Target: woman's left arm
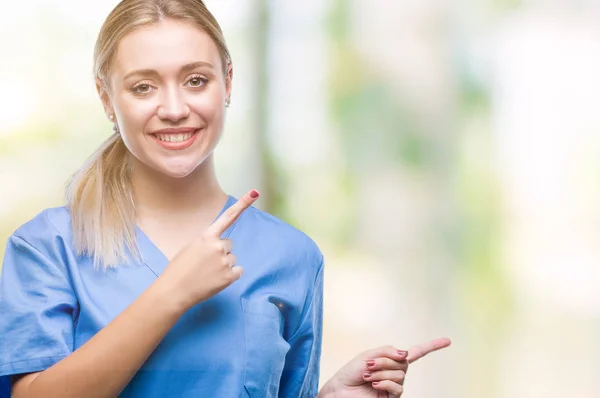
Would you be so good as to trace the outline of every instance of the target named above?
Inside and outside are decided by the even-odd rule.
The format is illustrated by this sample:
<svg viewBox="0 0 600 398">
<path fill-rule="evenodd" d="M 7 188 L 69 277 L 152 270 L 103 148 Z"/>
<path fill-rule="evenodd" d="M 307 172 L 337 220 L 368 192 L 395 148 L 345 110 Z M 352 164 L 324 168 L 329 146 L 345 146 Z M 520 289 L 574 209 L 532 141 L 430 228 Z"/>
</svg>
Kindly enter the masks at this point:
<svg viewBox="0 0 600 398">
<path fill-rule="evenodd" d="M 390 397 L 400 397 L 405 374 L 409 364 L 434 351 L 447 347 L 452 343 L 446 338 L 441 338 L 411 348 L 407 351 L 402 351 L 391 346 L 381 347 L 363 352 L 345 365 L 330 379 L 326 382 L 321 391 L 318 390 L 322 339 L 323 315 L 323 261 L 321 260 L 316 276 L 313 291 L 309 292 L 308 303 L 302 313 L 302 317 L 298 328 L 288 340 L 290 348 L 286 356 L 286 362 L 281 376 L 279 398 L 328 398 L 332 397 L 351 398 L 379 397 L 379 392 L 387 392 Z"/>
</svg>

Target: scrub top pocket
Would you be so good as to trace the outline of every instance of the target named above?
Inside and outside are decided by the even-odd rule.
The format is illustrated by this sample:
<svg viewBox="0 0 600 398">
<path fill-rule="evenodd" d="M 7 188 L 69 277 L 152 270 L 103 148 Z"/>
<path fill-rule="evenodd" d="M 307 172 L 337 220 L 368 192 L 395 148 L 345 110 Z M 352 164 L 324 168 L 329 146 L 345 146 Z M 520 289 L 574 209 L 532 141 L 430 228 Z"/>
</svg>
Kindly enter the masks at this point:
<svg viewBox="0 0 600 398">
<path fill-rule="evenodd" d="M 285 362 L 285 357 L 290 347 L 283 337 L 284 318 L 278 307 L 264 296 L 241 299 L 244 320 L 245 346 L 245 366 L 244 387 L 250 398 L 277 398 L 280 380 Z"/>
</svg>

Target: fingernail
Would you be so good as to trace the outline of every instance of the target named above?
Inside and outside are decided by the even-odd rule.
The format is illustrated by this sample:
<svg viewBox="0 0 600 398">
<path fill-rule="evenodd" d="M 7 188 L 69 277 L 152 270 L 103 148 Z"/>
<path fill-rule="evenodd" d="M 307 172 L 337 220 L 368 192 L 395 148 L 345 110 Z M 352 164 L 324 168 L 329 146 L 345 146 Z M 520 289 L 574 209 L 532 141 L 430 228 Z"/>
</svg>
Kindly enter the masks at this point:
<svg viewBox="0 0 600 398">
<path fill-rule="evenodd" d="M 368 367 L 371 367 L 375 365 L 375 361 L 374 360 L 370 360 L 366 362 Z"/>
<path fill-rule="evenodd" d="M 399 350 L 398 351 L 398 355 L 402 356 L 406 356 L 408 354 L 407 351 Z"/>
<path fill-rule="evenodd" d="M 364 379 L 365 378 L 367 378 L 371 377 L 372 374 L 369 372 L 367 372 L 363 374 Z"/>
<path fill-rule="evenodd" d="M 259 196 L 259 192 L 257 190 L 253 189 L 250 193 L 250 197 L 253 199 L 257 198 Z"/>
<path fill-rule="evenodd" d="M 373 387 L 374 386 L 376 386 L 380 383 L 378 382 L 372 382 Z"/>
</svg>

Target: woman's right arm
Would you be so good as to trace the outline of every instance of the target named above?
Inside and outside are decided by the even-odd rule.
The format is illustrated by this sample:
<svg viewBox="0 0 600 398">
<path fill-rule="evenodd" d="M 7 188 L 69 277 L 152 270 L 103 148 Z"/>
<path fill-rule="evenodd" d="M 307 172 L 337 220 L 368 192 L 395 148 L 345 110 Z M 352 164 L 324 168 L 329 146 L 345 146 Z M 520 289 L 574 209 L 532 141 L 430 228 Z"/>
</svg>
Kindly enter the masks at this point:
<svg viewBox="0 0 600 398">
<path fill-rule="evenodd" d="M 227 287 L 241 276 L 242 268 L 235 265 L 235 256 L 231 253 L 232 241 L 219 238 L 237 219 L 245 209 L 252 205 L 259 196 L 252 198 L 249 192 L 223 213 L 200 238 L 196 239 L 176 256 L 163 273 L 145 292 L 111 322 L 83 345 L 63 359 L 41 372 L 27 374 L 14 380 L 12 391 L 12 398 L 47 397 L 73 398 L 88 397 L 115 397 L 124 389 L 166 334 L 186 311 L 194 305 L 211 297 Z"/>
<path fill-rule="evenodd" d="M 167 287 L 160 278 L 125 310 L 81 347 L 65 358 L 44 371 L 28 374 L 15 380 L 12 387 L 12 398 L 45 397 L 115 397 L 122 391 L 169 330 L 177 321 L 186 309 L 181 304 L 174 301 Z"/>
</svg>

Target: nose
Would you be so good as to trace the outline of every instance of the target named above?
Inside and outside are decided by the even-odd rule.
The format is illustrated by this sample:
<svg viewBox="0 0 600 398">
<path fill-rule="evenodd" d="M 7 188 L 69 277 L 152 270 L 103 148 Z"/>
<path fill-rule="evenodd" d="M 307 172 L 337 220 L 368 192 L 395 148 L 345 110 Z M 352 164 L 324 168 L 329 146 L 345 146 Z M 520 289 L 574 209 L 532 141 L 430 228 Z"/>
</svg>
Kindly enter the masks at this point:
<svg viewBox="0 0 600 398">
<path fill-rule="evenodd" d="M 182 93 L 176 88 L 165 90 L 160 104 L 158 108 L 157 115 L 161 120 L 167 120 L 172 122 L 176 122 L 185 119 L 189 116 L 190 110 Z"/>
</svg>

